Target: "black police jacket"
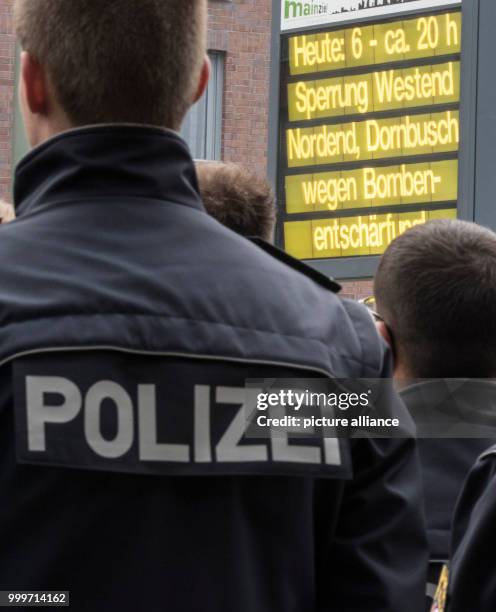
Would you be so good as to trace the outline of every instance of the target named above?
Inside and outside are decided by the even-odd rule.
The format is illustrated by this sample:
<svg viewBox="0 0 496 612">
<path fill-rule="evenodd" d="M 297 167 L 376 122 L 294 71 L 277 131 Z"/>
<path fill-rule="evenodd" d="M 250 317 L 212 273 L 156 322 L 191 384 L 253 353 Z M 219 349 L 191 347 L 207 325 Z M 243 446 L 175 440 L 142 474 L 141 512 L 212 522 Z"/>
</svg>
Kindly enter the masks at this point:
<svg viewBox="0 0 496 612">
<path fill-rule="evenodd" d="M 453 527 L 452 552 L 449 583 L 449 604 L 448 608 L 450 612 L 465 612 L 470 609 L 479 612 L 493 612 L 496 608 L 496 577 L 494 569 L 494 548 L 496 544 L 494 526 L 496 518 L 496 446 L 493 446 L 480 457 L 472 469 L 466 482 L 461 496 L 457 505 Z"/>
<path fill-rule="evenodd" d="M 417 611 L 422 601 L 426 551 L 421 514 L 418 465 L 413 439 L 346 442 L 317 439 L 303 444 L 282 438 L 251 439 L 246 434 L 247 380 L 304 377 L 389 377 L 389 359 L 368 314 L 359 306 L 341 299 L 210 219 L 199 200 L 193 163 L 184 142 L 174 133 L 152 128 L 110 126 L 75 130 L 56 137 L 30 153 L 18 166 L 15 187 L 17 221 L 0 229 L 0 589 L 70 591 L 71 611 L 296 612 L 320 610 Z M 392 413 L 405 420 L 405 410 L 396 395 L 388 399 Z"/>
<path fill-rule="evenodd" d="M 494 552 L 496 541 L 494 525 L 496 520 L 496 446 L 492 446 L 481 455 L 471 470 L 457 504 L 453 525 L 451 558 L 450 565 L 448 608 L 449 612 L 465 612 L 470 609 L 479 612 L 493 612 L 496 608 L 496 575 L 494 569 Z"/>
<path fill-rule="evenodd" d="M 496 429 L 486 418 L 489 407 L 496 404 L 496 386 L 482 382 L 459 380 L 434 380 L 420 382 L 403 389 L 400 394 L 417 427 L 418 446 L 423 479 L 428 538 L 431 561 L 446 563 L 450 554 L 452 521 L 456 503 L 467 475 L 479 455 L 496 441 Z"/>
</svg>

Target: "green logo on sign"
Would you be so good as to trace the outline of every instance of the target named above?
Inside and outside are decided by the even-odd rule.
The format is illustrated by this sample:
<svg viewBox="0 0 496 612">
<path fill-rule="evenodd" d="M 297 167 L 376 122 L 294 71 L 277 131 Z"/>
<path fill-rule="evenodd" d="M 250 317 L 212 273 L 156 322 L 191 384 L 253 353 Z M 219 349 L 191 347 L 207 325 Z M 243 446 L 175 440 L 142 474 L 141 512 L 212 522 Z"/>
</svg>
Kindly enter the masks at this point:
<svg viewBox="0 0 496 612">
<path fill-rule="evenodd" d="M 329 8 L 325 5 L 312 2 L 300 2 L 292 0 L 285 0 L 285 18 L 288 19 L 309 16 L 327 14 Z"/>
</svg>

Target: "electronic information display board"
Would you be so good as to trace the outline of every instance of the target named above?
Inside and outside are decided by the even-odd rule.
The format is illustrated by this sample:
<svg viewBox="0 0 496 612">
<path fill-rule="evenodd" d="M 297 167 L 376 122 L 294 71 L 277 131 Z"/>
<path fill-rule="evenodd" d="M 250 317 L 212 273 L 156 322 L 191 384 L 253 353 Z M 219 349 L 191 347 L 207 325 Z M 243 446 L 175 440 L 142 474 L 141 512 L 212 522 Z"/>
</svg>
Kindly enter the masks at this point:
<svg viewBox="0 0 496 612">
<path fill-rule="evenodd" d="M 382 254 L 394 238 L 414 225 L 438 218 L 455 218 L 457 214 L 458 184 L 458 156 L 460 144 L 460 100 L 462 21 L 460 5 L 455 2 L 448 7 L 429 8 L 413 14 L 385 15 L 378 13 L 376 19 L 333 23 L 330 15 L 325 26 L 281 33 L 278 175 L 278 200 L 281 208 L 278 243 L 290 254 L 303 260 L 354 258 Z"/>
</svg>

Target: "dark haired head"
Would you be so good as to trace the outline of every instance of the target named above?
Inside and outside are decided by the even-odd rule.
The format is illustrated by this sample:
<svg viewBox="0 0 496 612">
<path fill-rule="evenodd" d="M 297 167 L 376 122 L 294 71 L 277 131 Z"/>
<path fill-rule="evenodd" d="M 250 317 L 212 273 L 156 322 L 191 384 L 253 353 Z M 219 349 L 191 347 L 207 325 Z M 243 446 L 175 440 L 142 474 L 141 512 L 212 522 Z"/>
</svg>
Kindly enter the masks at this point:
<svg viewBox="0 0 496 612">
<path fill-rule="evenodd" d="M 450 220 L 437 220 L 411 229 L 399 237 L 389 246 L 380 263 L 375 279 L 374 287 L 378 312 L 384 320 L 393 336 L 398 361 L 412 378 L 455 378 L 460 377 L 487 378 L 496 376 L 496 233 L 472 223 Z"/>
<path fill-rule="evenodd" d="M 43 66 L 63 110 L 72 126 L 80 126 L 105 123 L 138 123 L 178 129 L 188 109 L 194 101 L 206 49 L 206 0 L 14 0 L 17 35 L 23 50 Z"/>
</svg>

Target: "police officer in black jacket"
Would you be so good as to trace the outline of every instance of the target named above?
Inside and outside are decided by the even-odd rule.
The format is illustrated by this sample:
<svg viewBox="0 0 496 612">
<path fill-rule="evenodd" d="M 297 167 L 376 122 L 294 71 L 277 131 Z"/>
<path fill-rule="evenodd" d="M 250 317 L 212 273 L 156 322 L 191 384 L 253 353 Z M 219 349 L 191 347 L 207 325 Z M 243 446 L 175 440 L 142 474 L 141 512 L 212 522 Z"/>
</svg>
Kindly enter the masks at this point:
<svg viewBox="0 0 496 612">
<path fill-rule="evenodd" d="M 423 479 L 430 559 L 428 594 L 430 599 L 434 593 L 442 567 L 449 559 L 452 521 L 456 502 L 468 473 L 479 454 L 496 441 L 496 420 L 493 415 L 496 404 L 496 386 L 491 382 L 476 380 L 493 376 L 496 372 L 494 345 L 496 341 L 496 234 L 475 224 L 452 220 L 438 220 L 411 229 L 396 239 L 384 254 L 375 278 L 375 289 L 380 331 L 396 350 L 395 377 L 402 388 L 401 395 L 416 424 Z M 480 610 L 475 606 L 464 610 Z"/>
<path fill-rule="evenodd" d="M 22 101 L 28 134 L 36 148 L 18 165 L 15 184 L 16 221 L 0 228 L 0 590 L 69 591 L 72 611 L 287 612 L 346 610 L 417 612 L 422 596 L 426 551 L 416 452 L 411 435 L 402 439 L 293 441 L 290 437 L 249 438 L 244 408 L 253 393 L 246 380 L 306 377 L 388 377 L 390 358 L 367 313 L 209 218 L 199 198 L 194 167 L 187 148 L 176 132 L 188 107 L 204 90 L 209 69 L 204 57 L 206 2 L 195 0 L 17 0 L 15 9 L 22 52 Z M 388 409 L 408 426 L 408 418 L 396 394 L 386 397 Z"/>
<path fill-rule="evenodd" d="M 423 473 L 428 540 L 431 560 L 428 578 L 428 592 L 431 597 L 436 588 L 442 567 L 448 562 L 450 554 L 452 525 L 456 503 L 468 473 L 476 458 L 496 440 L 496 419 L 488 416 L 496 407 L 496 386 L 489 381 L 459 380 L 441 380 L 419 381 L 404 388 L 400 395 L 411 413 L 417 426 L 419 454 Z"/>
<path fill-rule="evenodd" d="M 477 610 L 477 612 L 492 612 L 496 606 L 496 578 L 493 561 L 495 541 L 496 499 L 495 491 L 496 481 L 496 446 L 492 446 L 481 455 L 470 472 L 457 505 L 453 524 L 452 553 L 449 571 L 449 587 L 448 608 L 449 612 L 464 612 L 468 610 Z M 492 408 L 496 408 L 493 401 Z"/>
</svg>

